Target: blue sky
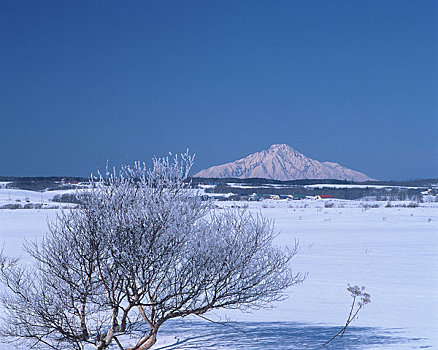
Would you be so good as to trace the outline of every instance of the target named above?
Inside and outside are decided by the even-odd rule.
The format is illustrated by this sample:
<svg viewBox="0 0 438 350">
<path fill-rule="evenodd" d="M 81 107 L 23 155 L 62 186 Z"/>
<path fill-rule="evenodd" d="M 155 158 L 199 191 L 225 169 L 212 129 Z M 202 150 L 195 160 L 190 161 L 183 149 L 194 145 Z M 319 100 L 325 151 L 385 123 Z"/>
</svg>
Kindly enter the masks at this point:
<svg viewBox="0 0 438 350">
<path fill-rule="evenodd" d="M 224 1 L 91 1 L 10 1 L 0 0 L 0 176 L 73 175 L 86 176 L 107 161 L 115 165 L 164 155 L 168 152 L 182 152 L 188 147 L 196 156 L 195 170 L 235 160 L 269 147 L 272 143 L 285 143 L 312 158 L 323 161 L 334 161 L 378 179 L 402 179 L 438 177 L 438 2 L 393 0 L 335 1 Z"/>
</svg>

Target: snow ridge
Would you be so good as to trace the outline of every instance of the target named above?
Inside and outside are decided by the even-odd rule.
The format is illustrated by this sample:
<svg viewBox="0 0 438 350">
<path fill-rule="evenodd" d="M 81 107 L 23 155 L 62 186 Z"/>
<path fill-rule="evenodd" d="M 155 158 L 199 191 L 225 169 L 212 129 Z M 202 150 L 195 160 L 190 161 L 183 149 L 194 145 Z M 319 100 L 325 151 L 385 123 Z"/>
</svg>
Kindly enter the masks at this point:
<svg viewBox="0 0 438 350">
<path fill-rule="evenodd" d="M 285 144 L 274 144 L 267 150 L 255 153 L 236 161 L 208 168 L 201 171 L 194 175 L 195 177 L 216 178 L 262 178 L 280 180 L 311 179 L 339 179 L 351 181 L 367 181 L 373 179 L 362 173 L 345 167 L 337 163 L 331 162 L 322 162 L 309 158 Z"/>
</svg>

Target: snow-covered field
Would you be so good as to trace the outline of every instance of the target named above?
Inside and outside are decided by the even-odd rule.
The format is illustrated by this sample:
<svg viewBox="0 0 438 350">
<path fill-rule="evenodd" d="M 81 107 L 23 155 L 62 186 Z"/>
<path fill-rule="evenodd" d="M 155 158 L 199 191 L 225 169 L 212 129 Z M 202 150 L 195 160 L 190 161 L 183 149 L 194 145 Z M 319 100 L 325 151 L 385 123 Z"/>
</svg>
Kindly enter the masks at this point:
<svg viewBox="0 0 438 350">
<path fill-rule="evenodd" d="M 209 323 L 200 319 L 188 319 L 172 322 L 163 327 L 156 349 L 321 349 L 323 343 L 336 333 L 345 322 L 352 299 L 346 289 L 348 283 L 364 285 L 371 296 L 372 302 L 363 309 L 342 340 L 335 340 L 327 349 L 405 349 L 438 348 L 438 203 L 425 203 L 416 208 L 402 207 L 408 203 L 394 202 L 392 207 L 385 207 L 386 202 L 330 201 L 334 207 L 326 207 L 327 201 L 305 200 L 301 201 L 235 202 L 216 202 L 220 207 L 233 205 L 246 206 L 252 211 L 258 211 L 275 220 L 278 231 L 277 243 L 281 245 L 294 245 L 295 238 L 299 240 L 300 250 L 293 260 L 293 270 L 308 273 L 308 277 L 303 284 L 293 287 L 289 293 L 289 298 L 277 304 L 274 310 L 260 310 L 249 313 L 222 311 L 209 315 L 213 320 L 233 320 L 232 327 Z M 47 220 L 55 217 L 57 210 L 30 210 L 0 210 L 0 243 L 9 255 L 23 255 L 22 244 L 25 239 L 39 239 L 47 229 Z M 14 348 L 0 344 L 1 350 Z M 364 208 L 374 204 L 380 206 L 376 208 Z"/>
<path fill-rule="evenodd" d="M 7 188 L 1 185 L 6 183 L 0 183 L 0 207 L 10 204 L 18 204 L 21 206 L 28 204 L 42 204 L 43 207 L 47 208 L 51 208 L 63 206 L 69 206 L 69 203 L 64 203 L 54 202 L 53 198 L 58 195 L 69 194 L 73 194 L 76 190 L 73 189 L 69 190 L 64 190 L 46 191 L 42 192 Z"/>
</svg>

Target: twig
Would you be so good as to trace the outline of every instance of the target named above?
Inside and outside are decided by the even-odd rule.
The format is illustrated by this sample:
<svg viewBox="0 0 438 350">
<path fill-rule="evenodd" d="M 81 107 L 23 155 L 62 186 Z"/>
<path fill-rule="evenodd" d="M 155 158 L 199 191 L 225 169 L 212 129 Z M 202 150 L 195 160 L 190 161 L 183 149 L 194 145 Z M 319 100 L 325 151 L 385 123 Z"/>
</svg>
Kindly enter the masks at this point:
<svg viewBox="0 0 438 350">
<path fill-rule="evenodd" d="M 124 350 L 123 346 L 121 344 L 116 336 L 113 337 L 113 338 L 121 350 Z"/>
<path fill-rule="evenodd" d="M 371 302 L 369 293 L 364 293 L 365 287 L 360 288 L 360 287 L 356 285 L 352 287 L 349 285 L 347 289 L 350 292 L 353 299 L 349 314 L 346 322 L 344 327 L 329 340 L 322 345 L 325 346 L 339 336 L 342 338 L 346 330 L 350 324 L 357 316 L 359 312 L 366 304 Z M 356 305 L 356 301 L 359 296 L 361 297 L 360 301 L 359 301 L 357 310 L 353 314 L 354 308 Z"/>
</svg>

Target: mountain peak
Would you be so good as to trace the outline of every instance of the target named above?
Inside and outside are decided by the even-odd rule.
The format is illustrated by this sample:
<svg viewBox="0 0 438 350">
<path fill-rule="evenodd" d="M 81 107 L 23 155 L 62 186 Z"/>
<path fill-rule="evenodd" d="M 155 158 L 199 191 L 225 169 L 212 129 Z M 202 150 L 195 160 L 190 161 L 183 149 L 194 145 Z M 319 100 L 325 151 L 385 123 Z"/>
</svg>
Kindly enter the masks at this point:
<svg viewBox="0 0 438 350">
<path fill-rule="evenodd" d="M 283 144 L 274 144 L 272 145 L 271 145 L 268 151 L 276 151 L 274 152 L 282 151 L 295 152 L 295 150 L 291 147 L 289 145 Z"/>
<path fill-rule="evenodd" d="M 263 178 L 279 180 L 312 179 L 338 179 L 354 181 L 362 181 L 373 180 L 365 174 L 347 168 L 333 162 L 322 162 L 309 158 L 285 144 L 272 144 L 268 150 L 255 153 L 236 161 L 212 167 L 201 171 L 194 175 L 195 177 L 218 178 Z"/>
<path fill-rule="evenodd" d="M 303 154 L 297 151 L 288 145 L 284 144 L 274 144 L 270 146 L 270 148 L 266 151 L 269 153 L 274 153 L 282 156 L 294 158 L 295 157 L 305 157 Z"/>
<path fill-rule="evenodd" d="M 291 147 L 285 144 L 272 144 L 269 149 L 275 150 L 280 149 L 292 149 Z"/>
</svg>

